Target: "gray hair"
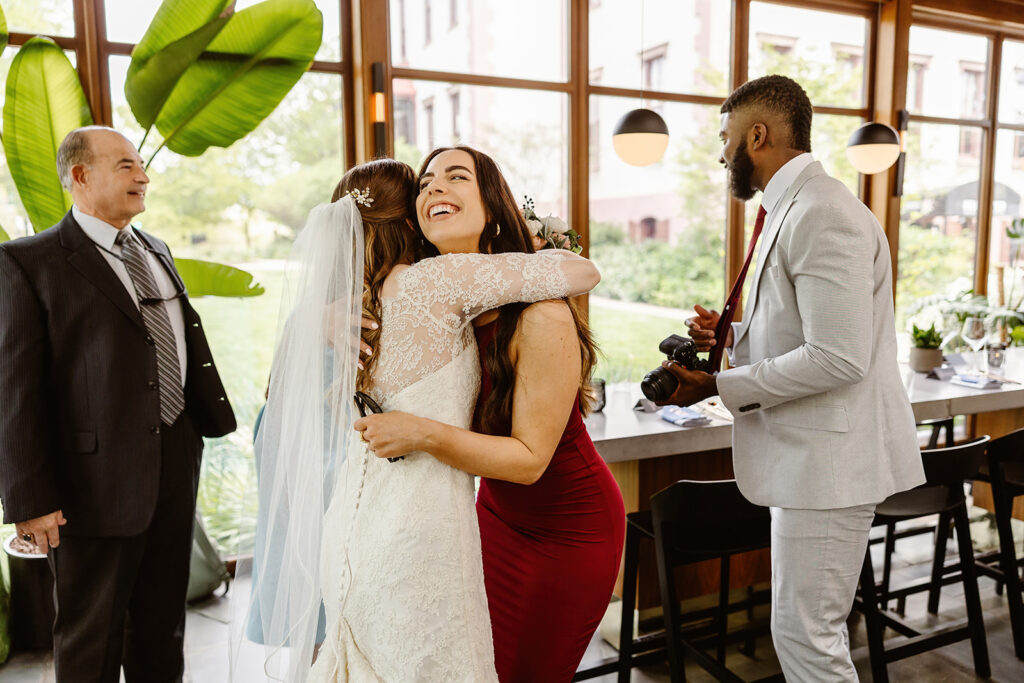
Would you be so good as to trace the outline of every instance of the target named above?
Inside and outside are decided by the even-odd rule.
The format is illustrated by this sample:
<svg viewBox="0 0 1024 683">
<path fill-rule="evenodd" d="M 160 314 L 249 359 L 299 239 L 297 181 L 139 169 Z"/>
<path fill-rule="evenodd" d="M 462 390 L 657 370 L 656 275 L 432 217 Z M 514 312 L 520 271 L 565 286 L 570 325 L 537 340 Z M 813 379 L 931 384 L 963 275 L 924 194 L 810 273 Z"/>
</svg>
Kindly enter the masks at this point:
<svg viewBox="0 0 1024 683">
<path fill-rule="evenodd" d="M 71 169 L 76 165 L 87 165 L 93 162 L 93 153 L 88 140 L 88 132 L 102 130 L 117 132 L 113 128 L 97 125 L 90 125 L 73 130 L 64 138 L 57 152 L 56 165 L 58 176 L 62 185 L 66 190 L 71 191 L 73 183 Z"/>
</svg>

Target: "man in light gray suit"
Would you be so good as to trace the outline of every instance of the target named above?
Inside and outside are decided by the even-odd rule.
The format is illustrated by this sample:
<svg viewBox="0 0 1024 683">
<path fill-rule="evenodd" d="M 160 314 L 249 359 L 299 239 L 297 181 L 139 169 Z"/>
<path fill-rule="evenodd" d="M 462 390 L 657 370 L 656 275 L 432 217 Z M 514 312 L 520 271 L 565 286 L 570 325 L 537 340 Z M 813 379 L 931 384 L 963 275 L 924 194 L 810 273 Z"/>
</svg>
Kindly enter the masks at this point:
<svg viewBox="0 0 1024 683">
<path fill-rule="evenodd" d="M 811 104 L 804 90 L 790 78 L 774 75 L 750 81 L 733 92 L 722 106 L 721 161 L 728 169 L 731 193 L 743 201 L 762 191 L 763 230 L 743 321 L 734 323 L 698 306 L 687 324 L 701 351 L 722 343 L 731 350 L 732 367 L 713 376 L 665 363 L 680 384 L 667 403 L 687 405 L 717 393 L 734 415 L 733 460 L 738 487 L 751 502 L 772 508 L 772 632 L 779 660 L 788 681 L 856 681 L 845 625 L 854 597 L 876 505 L 890 495 L 925 482 L 913 416 L 897 365 L 890 254 L 887 241 L 873 214 L 839 181 L 830 177 L 810 154 Z M 722 309 L 728 316 L 735 305 Z"/>
</svg>

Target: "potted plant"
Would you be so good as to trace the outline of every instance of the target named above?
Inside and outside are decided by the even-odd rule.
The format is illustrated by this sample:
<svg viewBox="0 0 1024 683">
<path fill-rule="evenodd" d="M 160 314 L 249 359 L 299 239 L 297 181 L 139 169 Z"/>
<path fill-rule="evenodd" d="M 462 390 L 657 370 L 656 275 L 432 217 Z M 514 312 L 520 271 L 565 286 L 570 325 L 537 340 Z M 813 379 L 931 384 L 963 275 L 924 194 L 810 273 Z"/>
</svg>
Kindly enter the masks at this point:
<svg viewBox="0 0 1024 683">
<path fill-rule="evenodd" d="M 915 324 L 912 329 L 913 347 L 910 352 L 909 361 L 910 368 L 916 372 L 928 372 L 934 368 L 941 365 L 943 358 L 941 349 L 942 337 L 933 324 L 927 329 L 920 328 Z"/>
</svg>

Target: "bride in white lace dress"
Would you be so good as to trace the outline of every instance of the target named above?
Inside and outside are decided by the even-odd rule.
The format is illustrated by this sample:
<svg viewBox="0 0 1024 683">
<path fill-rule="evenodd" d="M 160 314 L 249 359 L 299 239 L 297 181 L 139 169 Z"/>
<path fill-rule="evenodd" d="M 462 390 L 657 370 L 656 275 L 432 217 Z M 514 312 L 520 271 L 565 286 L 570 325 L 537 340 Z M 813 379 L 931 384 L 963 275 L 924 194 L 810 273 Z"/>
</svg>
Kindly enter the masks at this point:
<svg viewBox="0 0 1024 683">
<path fill-rule="evenodd" d="M 267 664 L 277 657 L 289 681 L 479 682 L 496 680 L 471 476 L 420 452 L 394 463 L 374 457 L 353 430 L 353 391 L 362 387 L 385 410 L 399 410 L 469 429 L 479 387 L 479 365 L 471 320 L 480 313 L 514 301 L 530 302 L 579 294 L 592 288 L 600 277 L 591 262 L 561 250 L 532 254 L 454 254 L 412 263 L 412 231 L 403 219 L 406 203 L 387 206 L 396 183 L 414 191 L 412 170 L 394 161 L 376 161 L 352 169 L 339 184 L 340 201 L 315 209 L 295 245 L 289 279 L 297 289 L 283 310 L 284 323 L 273 366 L 270 396 L 258 439 L 263 451 L 277 454 L 260 465 L 261 500 L 270 506 L 266 548 L 281 565 L 269 605 L 259 606 L 265 640 L 272 648 Z M 378 356 L 357 372 L 357 353 L 350 345 L 363 315 L 380 320 L 379 337 L 370 333 Z M 310 669 L 321 599 L 326 612 L 326 636 Z M 253 595 L 268 596 L 267 587 L 254 586 Z M 330 390 L 323 392 L 325 371 L 330 378 Z"/>
</svg>

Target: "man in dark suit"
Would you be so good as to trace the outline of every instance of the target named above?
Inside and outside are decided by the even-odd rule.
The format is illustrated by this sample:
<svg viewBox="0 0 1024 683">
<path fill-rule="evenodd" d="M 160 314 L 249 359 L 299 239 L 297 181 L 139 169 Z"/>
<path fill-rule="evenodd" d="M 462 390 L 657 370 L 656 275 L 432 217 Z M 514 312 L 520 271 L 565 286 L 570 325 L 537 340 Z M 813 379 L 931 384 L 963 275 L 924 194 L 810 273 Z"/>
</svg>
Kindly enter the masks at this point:
<svg viewBox="0 0 1024 683">
<path fill-rule="evenodd" d="M 94 126 L 70 132 L 58 151 L 57 169 L 62 183 L 72 194 L 74 206 L 56 226 L 39 234 L 0 245 L 0 396 L 0 488 L 5 522 L 15 524 L 18 535 L 46 552 L 55 578 L 54 658 L 58 683 L 117 682 L 122 664 L 127 681 L 180 682 L 184 671 L 183 644 L 186 590 L 203 436 L 218 437 L 235 430 L 235 420 L 200 324 L 165 243 L 132 227 L 129 222 L 143 210 L 148 181 L 138 151 L 119 132 Z"/>
</svg>

